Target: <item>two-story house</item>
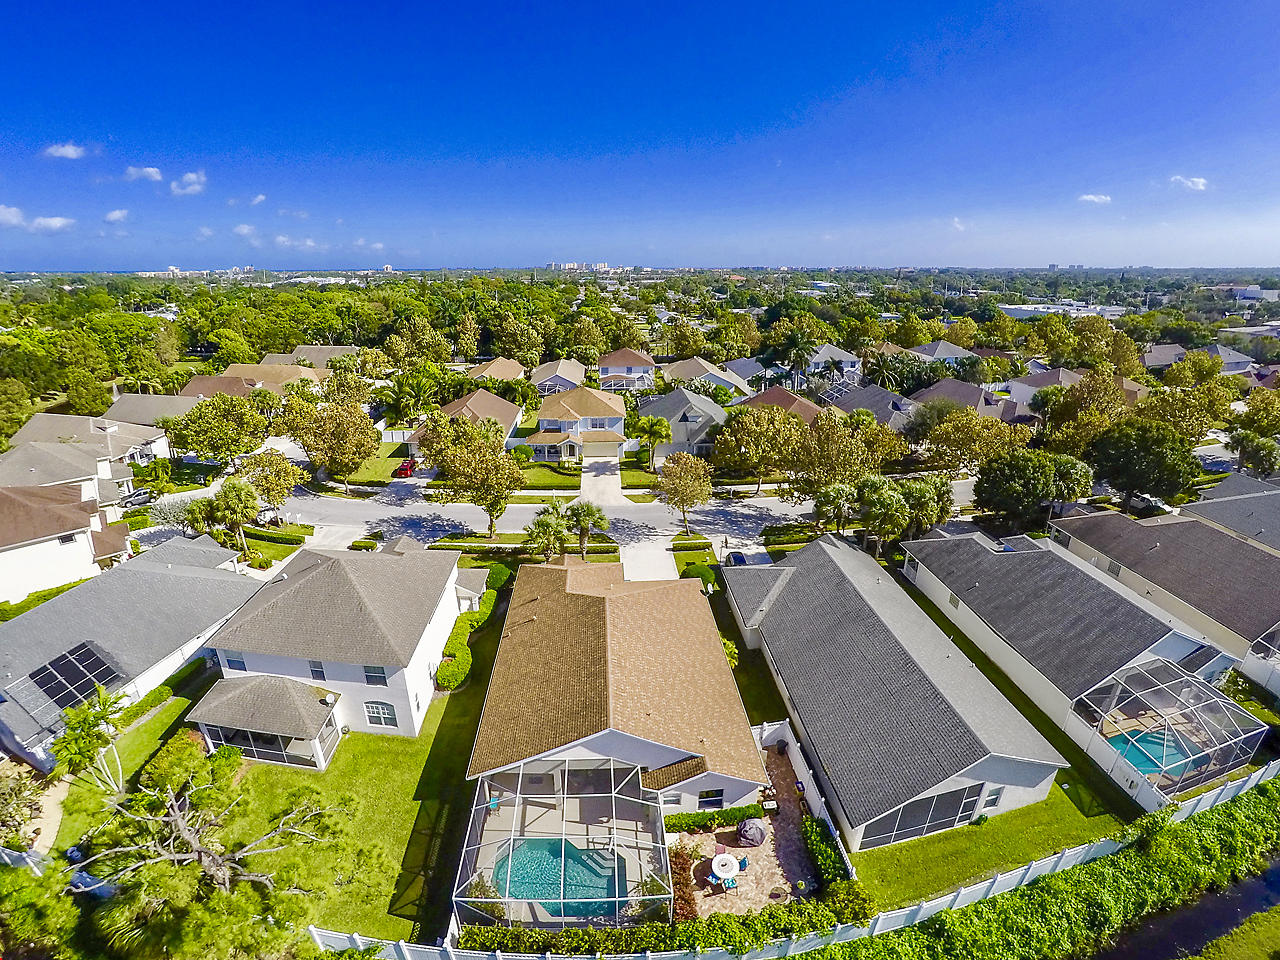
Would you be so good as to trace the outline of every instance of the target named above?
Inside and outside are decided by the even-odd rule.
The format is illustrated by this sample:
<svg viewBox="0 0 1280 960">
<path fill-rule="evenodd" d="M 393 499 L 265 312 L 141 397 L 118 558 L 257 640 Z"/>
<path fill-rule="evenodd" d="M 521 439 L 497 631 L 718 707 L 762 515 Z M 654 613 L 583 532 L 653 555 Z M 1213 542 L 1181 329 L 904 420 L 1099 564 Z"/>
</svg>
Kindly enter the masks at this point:
<svg viewBox="0 0 1280 960">
<path fill-rule="evenodd" d="M 599 358 L 598 364 L 601 389 L 608 391 L 631 391 L 652 388 L 655 383 L 656 364 L 649 354 L 630 348 L 621 348 Z"/>
<path fill-rule="evenodd" d="M 170 454 L 168 441 L 164 431 L 156 427 L 95 417 L 45 413 L 36 413 L 10 439 L 14 447 L 27 443 L 73 443 L 93 448 L 110 461 L 125 464 L 133 463 L 146 464 L 157 458 L 168 458 Z"/>
<path fill-rule="evenodd" d="M 58 442 L 28 442 L 14 447 L 0 456 L 0 486 L 68 486 L 78 490 L 82 501 L 94 501 L 106 514 L 108 521 L 119 520 L 121 513 L 121 498 L 132 490 L 132 471 L 126 464 L 109 459 L 107 455 L 90 445 Z"/>
<path fill-rule="evenodd" d="M 582 385 L 586 372 L 585 366 L 574 358 L 565 358 L 540 364 L 530 372 L 529 379 L 534 385 L 541 396 L 570 390 Z"/>
<path fill-rule="evenodd" d="M 191 713 L 211 749 L 230 743 L 253 759 L 325 769 L 346 731 L 416 736 L 432 696 L 434 675 L 458 613 L 475 608 L 486 570 L 457 570 L 458 552 L 429 550 L 406 536 L 374 553 L 304 548 L 211 638 L 223 676 Z"/>
<path fill-rule="evenodd" d="M 123 525 L 110 528 L 94 500 L 83 500 L 77 485 L 0 487 L 0 601 L 17 602 L 34 592 L 87 579 L 100 573 L 103 565 L 128 551 L 128 529 Z"/>
<path fill-rule="evenodd" d="M 539 411 L 538 431 L 525 441 L 533 448 L 535 460 L 556 460 L 584 457 L 618 457 L 625 440 L 623 433 L 626 410 L 625 403 L 621 397 L 588 387 L 577 388 L 547 396 Z"/>
</svg>

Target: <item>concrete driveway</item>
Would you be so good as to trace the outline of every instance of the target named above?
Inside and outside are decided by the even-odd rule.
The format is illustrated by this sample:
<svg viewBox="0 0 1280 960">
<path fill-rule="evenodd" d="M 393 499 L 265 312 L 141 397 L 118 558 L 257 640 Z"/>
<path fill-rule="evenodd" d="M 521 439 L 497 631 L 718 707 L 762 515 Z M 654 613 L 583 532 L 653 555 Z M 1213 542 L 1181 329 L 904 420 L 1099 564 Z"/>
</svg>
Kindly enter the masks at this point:
<svg viewBox="0 0 1280 960">
<path fill-rule="evenodd" d="M 677 573 L 673 554 L 668 548 L 670 540 L 664 538 L 637 542 L 620 546 L 620 558 L 623 565 L 625 578 L 632 581 L 677 579 Z"/>
<path fill-rule="evenodd" d="M 587 457 L 583 461 L 580 499 L 589 501 L 600 506 L 616 506 L 633 505 L 623 493 L 619 460 L 615 458 L 601 457 Z"/>
</svg>

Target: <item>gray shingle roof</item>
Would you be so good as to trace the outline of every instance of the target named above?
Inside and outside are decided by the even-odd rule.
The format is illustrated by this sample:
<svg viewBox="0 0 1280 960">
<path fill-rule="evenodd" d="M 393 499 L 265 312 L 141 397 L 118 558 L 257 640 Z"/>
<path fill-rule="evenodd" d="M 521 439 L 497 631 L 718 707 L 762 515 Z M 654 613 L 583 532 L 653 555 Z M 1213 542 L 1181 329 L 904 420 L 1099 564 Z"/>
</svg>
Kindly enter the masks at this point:
<svg viewBox="0 0 1280 960">
<path fill-rule="evenodd" d="M 1063 765 L 1061 758 L 869 555 L 829 535 L 774 564 L 779 571 L 792 571 L 766 601 L 759 629 L 799 719 L 808 733 L 818 760 L 851 824 L 866 823 L 993 754 Z M 723 574 L 743 615 L 770 584 L 751 567 L 730 567 Z"/>
<path fill-rule="evenodd" d="M 111 569 L 0 626 L 0 683 L 4 683 L 6 697 L 0 704 L 0 719 L 23 743 L 36 743 L 61 729 L 60 716 L 49 722 L 37 721 L 31 712 L 52 706 L 42 693 L 36 701 L 27 693 L 18 704 L 7 689 L 25 679 L 30 672 L 81 643 L 90 642 L 124 679 L 133 679 L 238 609 L 262 584 L 247 576 L 209 566 L 217 556 L 204 541 L 223 553 L 207 536 L 195 541 L 177 539 Z"/>
<path fill-rule="evenodd" d="M 231 650 L 350 663 L 405 667 L 409 664 L 444 592 L 460 554 L 454 551 L 356 552 L 341 550 L 304 549 L 212 638 L 211 646 Z"/>
<path fill-rule="evenodd" d="M 1034 414 L 1028 405 L 994 395 L 980 386 L 953 378 L 946 378 L 913 394 L 911 399 L 919 404 L 933 399 L 944 398 L 975 409 L 980 415 L 998 418 L 1006 422 L 1016 422 L 1034 419 Z"/>
<path fill-rule="evenodd" d="M 334 708 L 323 700 L 328 691 L 290 678 L 263 675 L 219 679 L 187 716 L 190 721 L 262 733 L 274 734 L 293 739 L 315 739 Z"/>
<path fill-rule="evenodd" d="M 97 477 L 100 454 L 92 448 L 73 443 L 33 442 L 16 445 L 0 457 L 0 485 L 41 485 Z"/>
<path fill-rule="evenodd" d="M 1119 513 L 1108 511 L 1094 515 L 1055 521 L 1055 525 L 1078 540 L 1177 597 L 1249 641 L 1257 639 L 1280 622 L 1280 558 L 1195 519 L 1153 525 L 1141 523 Z"/>
<path fill-rule="evenodd" d="M 36 413 L 11 437 L 11 443 L 15 446 L 32 442 L 77 443 L 98 451 L 100 455 L 115 460 L 127 455 L 133 450 L 149 442 L 164 436 L 164 432 L 153 426 L 109 420 L 105 418 L 47 413 Z"/>
<path fill-rule="evenodd" d="M 765 372 L 765 368 L 756 360 L 752 358 L 738 358 L 724 362 L 723 366 L 743 379 L 748 380 L 761 375 Z"/>
<path fill-rule="evenodd" d="M 978 356 L 971 351 L 945 340 L 939 340 L 909 349 L 908 352 L 932 359 L 957 359 Z"/>
<path fill-rule="evenodd" d="M 917 403 L 892 391 L 873 383 L 859 387 L 855 387 L 832 397 L 829 402 L 847 414 L 860 408 L 870 411 L 878 422 L 888 426 L 895 430 L 900 430 L 905 427 Z"/>
<path fill-rule="evenodd" d="M 116 421 L 152 427 L 158 418 L 183 416 L 199 402 L 199 398 L 158 394 L 122 394 L 106 412 L 106 418 Z"/>
<path fill-rule="evenodd" d="M 1280 492 L 1280 484 L 1270 482 L 1241 473 L 1232 473 L 1217 484 L 1200 491 L 1201 501 L 1214 500 L 1242 496 L 1251 494 Z"/>
<path fill-rule="evenodd" d="M 1280 549 L 1280 489 L 1272 488 L 1268 490 L 1259 488 L 1257 492 L 1234 496 L 1225 496 L 1191 503 L 1182 508 L 1183 513 L 1202 518 L 1226 529 L 1274 549 Z"/>
<path fill-rule="evenodd" d="M 1172 627 L 1061 555 L 1035 546 L 1028 538 L 1010 538 L 1009 545 L 1026 549 L 994 550 L 970 536 L 910 541 L 902 545 L 1027 661 L 1071 699 L 1080 696 L 1168 634 Z"/>
<path fill-rule="evenodd" d="M 643 416 L 656 416 L 668 421 L 672 427 L 673 442 L 695 442 L 701 440 L 714 425 L 723 424 L 727 415 L 726 411 L 712 400 L 683 388 L 678 388 L 667 393 L 642 399 L 639 410 Z"/>
</svg>

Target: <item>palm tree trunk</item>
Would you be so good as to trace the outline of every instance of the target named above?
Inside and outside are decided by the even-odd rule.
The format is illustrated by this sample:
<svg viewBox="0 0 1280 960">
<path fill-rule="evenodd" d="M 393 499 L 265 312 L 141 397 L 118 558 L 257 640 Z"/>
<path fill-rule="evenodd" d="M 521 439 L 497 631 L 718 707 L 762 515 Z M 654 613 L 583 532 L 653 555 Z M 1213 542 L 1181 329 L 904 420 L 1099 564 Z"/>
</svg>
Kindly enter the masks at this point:
<svg viewBox="0 0 1280 960">
<path fill-rule="evenodd" d="M 581 559 L 585 560 L 587 556 L 587 545 L 589 537 L 589 528 L 584 527 L 579 531 L 580 549 L 580 553 Z"/>
</svg>

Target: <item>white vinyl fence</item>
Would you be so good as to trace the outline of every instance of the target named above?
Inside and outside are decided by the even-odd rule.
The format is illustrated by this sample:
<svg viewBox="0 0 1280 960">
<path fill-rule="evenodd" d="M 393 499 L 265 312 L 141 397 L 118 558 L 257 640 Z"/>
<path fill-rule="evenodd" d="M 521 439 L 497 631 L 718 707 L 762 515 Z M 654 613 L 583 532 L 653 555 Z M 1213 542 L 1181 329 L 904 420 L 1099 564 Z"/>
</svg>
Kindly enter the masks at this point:
<svg viewBox="0 0 1280 960">
<path fill-rule="evenodd" d="M 943 910 L 960 908 L 1030 883 L 1039 878 L 1118 852 L 1124 845 L 1108 838 L 1090 844 L 1068 849 L 933 899 L 909 907 L 877 914 L 865 928 L 850 924 L 840 925 L 829 931 L 774 941 L 742 955 L 743 960 L 773 960 L 913 925 Z M 359 949 L 382 946 L 377 956 L 386 960 L 563 960 L 550 954 L 533 955 L 462 950 L 447 946 L 433 946 L 381 940 L 309 927 L 314 942 L 323 948 L 334 950 Z M 1280 775 L 1280 760 L 1276 760 L 1248 776 L 1186 801 L 1174 814 L 1175 822 L 1232 799 L 1261 782 Z M 615 955 L 595 960 L 734 960 L 738 955 L 723 949 L 708 949 L 696 952 L 678 951 Z M 812 777 L 797 750 L 790 755 L 798 777 Z M 816 785 L 806 783 L 806 796 L 815 810 Z M 759 737 L 763 728 L 787 727 L 785 737 L 791 733 L 785 722 L 753 728 Z M 784 738 L 784 733 L 770 729 L 771 743 Z"/>
</svg>

